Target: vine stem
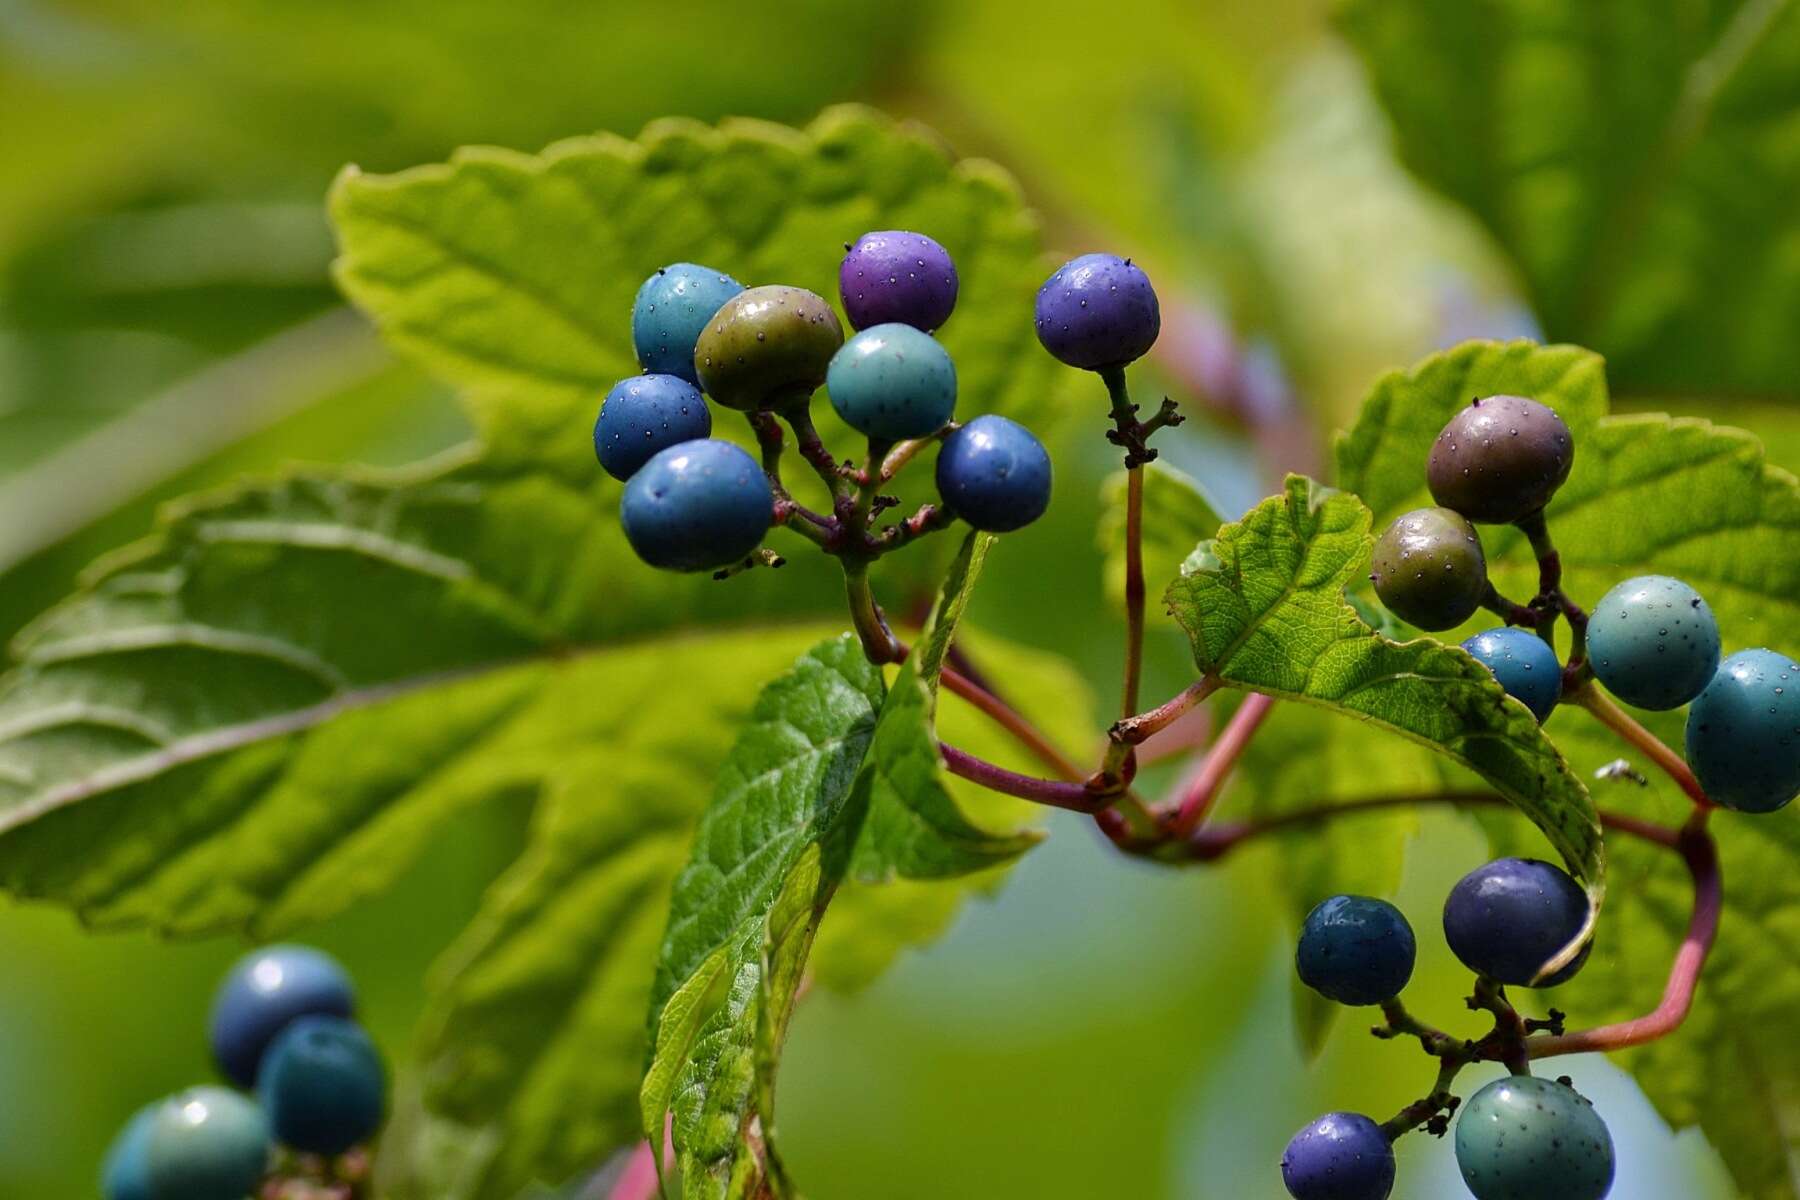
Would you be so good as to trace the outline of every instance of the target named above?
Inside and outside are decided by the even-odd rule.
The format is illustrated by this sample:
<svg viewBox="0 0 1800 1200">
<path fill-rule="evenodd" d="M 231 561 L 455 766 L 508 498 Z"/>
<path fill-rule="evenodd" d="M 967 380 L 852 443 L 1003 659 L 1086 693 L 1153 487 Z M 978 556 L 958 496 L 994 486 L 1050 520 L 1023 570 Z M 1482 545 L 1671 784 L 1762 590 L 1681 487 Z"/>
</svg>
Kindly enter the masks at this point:
<svg viewBox="0 0 1800 1200">
<path fill-rule="evenodd" d="M 1082 772 L 1055 748 L 1025 717 L 992 693 L 951 667 L 945 667 L 940 677 L 944 688 L 975 707 L 1007 732 L 1067 782 L 1079 782 L 1082 778 Z"/>
<path fill-rule="evenodd" d="M 1203 822 L 1216 802 L 1224 783 L 1275 703 L 1274 698 L 1261 693 L 1251 693 L 1245 698 L 1212 745 L 1184 791 L 1167 826 L 1169 833 L 1176 837 L 1186 837 Z"/>
<path fill-rule="evenodd" d="M 1127 505 L 1125 540 L 1125 598 L 1127 635 L 1122 694 L 1121 717 L 1128 719 L 1138 711 L 1141 682 L 1146 595 L 1142 550 L 1143 466 L 1131 466 L 1128 471 Z"/>
<path fill-rule="evenodd" d="M 986 761 L 947 743 L 939 742 L 940 751 L 951 773 L 996 792 L 1070 811 L 1095 814 L 1112 805 L 1118 796 L 1095 791 L 1080 783 L 1046 779 L 1015 772 Z"/>
<path fill-rule="evenodd" d="M 868 660 L 878 665 L 902 661 L 906 653 L 905 648 L 891 632 L 874 599 L 868 576 L 868 564 L 864 562 L 845 562 L 844 569 L 846 592 L 853 626 Z"/>
<path fill-rule="evenodd" d="M 1714 805 L 1685 761 L 1674 751 L 1622 709 L 1596 685 L 1588 683 L 1567 697 L 1566 701 L 1583 708 L 1628 743 L 1642 752 L 1677 783 L 1699 809 L 1709 811 Z"/>
<path fill-rule="evenodd" d="M 1116 743 L 1137 745 L 1169 726 L 1196 707 L 1220 688 L 1222 682 L 1217 676 L 1209 674 L 1189 686 L 1168 701 L 1150 710 L 1134 715 L 1129 715 L 1114 724 L 1108 736 Z"/>
</svg>

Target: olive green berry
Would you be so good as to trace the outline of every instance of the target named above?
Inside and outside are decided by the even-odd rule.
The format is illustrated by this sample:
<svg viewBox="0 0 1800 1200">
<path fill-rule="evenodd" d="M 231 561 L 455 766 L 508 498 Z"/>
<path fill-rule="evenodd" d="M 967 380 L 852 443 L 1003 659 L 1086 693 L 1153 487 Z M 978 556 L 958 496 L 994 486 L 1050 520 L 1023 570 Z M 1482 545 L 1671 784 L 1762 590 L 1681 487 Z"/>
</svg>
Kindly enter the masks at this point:
<svg viewBox="0 0 1800 1200">
<path fill-rule="evenodd" d="M 833 308 L 817 293 L 791 286 L 760 286 L 743 291 L 724 303 L 709 321 L 697 341 L 695 359 L 700 385 L 717 402 L 731 408 L 748 411 L 802 404 L 824 383 L 831 359 L 845 341 L 841 324 Z"/>
<path fill-rule="evenodd" d="M 1447 508 L 1424 508 L 1407 513 L 1395 520 L 1376 542 L 1371 578 L 1381 600 L 1391 612 L 1418 628 L 1433 632 L 1451 629 L 1468 619 L 1480 608 L 1487 584 L 1484 553 L 1477 533 L 1468 520 Z"/>
</svg>

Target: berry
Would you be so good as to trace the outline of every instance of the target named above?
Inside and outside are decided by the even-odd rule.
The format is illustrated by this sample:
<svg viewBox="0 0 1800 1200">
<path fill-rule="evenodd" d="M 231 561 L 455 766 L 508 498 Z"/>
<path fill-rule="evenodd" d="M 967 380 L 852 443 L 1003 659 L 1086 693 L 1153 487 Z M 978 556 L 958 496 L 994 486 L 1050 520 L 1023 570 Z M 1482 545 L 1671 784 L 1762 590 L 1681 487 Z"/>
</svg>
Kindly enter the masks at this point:
<svg viewBox="0 0 1800 1200">
<path fill-rule="evenodd" d="M 1581 887 L 1561 868 L 1535 859 L 1501 858 L 1470 872 L 1453 888 L 1444 906 L 1443 925 L 1446 939 L 1455 956 L 1468 968 L 1502 984 L 1549 987 L 1568 981 L 1585 962 L 1589 947 L 1547 981 L 1536 983 L 1541 968 L 1578 935 L 1588 920 L 1589 902 Z"/>
<path fill-rule="evenodd" d="M 224 1088 L 205 1086 L 179 1093 L 157 1106 L 144 1149 L 151 1195 L 163 1200 L 242 1200 L 260 1186 L 271 1149 L 267 1123 L 261 1110 L 248 1098 Z"/>
<path fill-rule="evenodd" d="M 1409 981 L 1415 964 L 1416 944 L 1412 928 L 1397 908 L 1385 901 L 1364 896 L 1338 895 L 1321 902 L 1306 917 L 1299 940 L 1296 960 L 1299 977 L 1308 986 L 1336 1002 L 1357 1007 L 1378 1004 L 1396 997 Z"/>
<path fill-rule="evenodd" d="M 949 355 L 932 336 L 906 324 L 890 323 L 868 328 L 850 338 L 831 360 L 826 382 L 833 407 L 848 426 L 870 437 L 893 441 L 928 436 L 943 427 L 953 415 L 956 395 L 956 374 Z"/>
<path fill-rule="evenodd" d="M 639 289 L 633 305 L 631 321 L 634 348 L 640 365 L 648 372 L 672 375 L 691 383 L 698 383 L 695 361 L 695 344 L 709 320 L 725 302 L 745 289 L 732 277 L 707 267 L 681 262 L 657 270 Z"/>
<path fill-rule="evenodd" d="M 1141 357 L 1156 341 L 1160 328 L 1160 310 L 1156 294 L 1145 272 L 1130 261 L 1107 253 L 1086 254 L 1064 264 L 1042 285 L 1036 297 L 1035 321 L 1038 337 L 1049 353 L 1070 366 L 1093 370 L 1123 366 Z"/>
<path fill-rule="evenodd" d="M 742 291 L 719 308 L 701 333 L 694 353 L 700 385 L 713 399 L 729 407 L 748 411 L 804 403 L 825 380 L 830 360 L 843 344 L 843 330 L 836 314 L 822 297 L 804 289 L 786 286 L 763 286 Z"/>
<path fill-rule="evenodd" d="M 298 1017 L 310 1015 L 351 1016 L 354 1010 L 354 995 L 348 975 L 336 961 L 316 949 L 294 945 L 276 945 L 263 948 L 243 958 L 231 969 L 216 995 L 211 1015 L 210 1040 L 215 1059 L 225 1077 L 241 1088 L 253 1087 L 264 1051 L 284 1026 Z"/>
<path fill-rule="evenodd" d="M 1476 399 L 1450 419 L 1434 443 L 1426 466 L 1429 489 L 1438 503 L 1480 523 L 1510 524 L 1541 510 L 1569 475 L 1573 459 L 1573 441 L 1567 426 L 1553 410 L 1533 400 L 1517 396 L 1499 395 Z"/>
<path fill-rule="evenodd" d="M 943 501 L 953 513 L 977 529 L 995 533 L 1013 531 L 1035 521 L 1048 507 L 1052 478 L 1050 458 L 1037 438 L 1022 426 L 1002 416 L 988 414 L 973 419 L 949 436 L 940 452 L 936 467 L 936 483 Z"/>
<path fill-rule="evenodd" d="M 638 556 L 653 567 L 682 571 L 712 570 L 740 562 L 756 549 L 772 524 L 774 494 L 759 464 L 738 446 L 717 439 L 700 439 L 678 444 L 658 452 L 626 483 L 621 503 L 622 522 L 627 538 Z"/>
<path fill-rule="evenodd" d="M 1416 627 L 1432 632 L 1450 629 L 1464 622 L 1478 610 L 1487 588 L 1484 552 L 1473 526 L 1460 515 L 1444 507 L 1410 511 L 1395 520 L 1375 543 L 1371 577 L 1378 595 L 1389 610 Z"/>
<path fill-rule="evenodd" d="M 1282 1180 L 1294 1200 L 1385 1200 L 1390 1195 L 1396 1175 L 1395 1157 L 1388 1137 L 1374 1121 L 1361 1114 L 1340 1112 L 1327 1114 L 1301 1129 L 1289 1142 L 1281 1161 Z"/>
<path fill-rule="evenodd" d="M 154 1200 L 148 1173 L 147 1146 L 160 1104 L 151 1104 L 138 1110 L 120 1131 L 107 1151 L 102 1168 L 102 1191 L 106 1200 Z"/>
<path fill-rule="evenodd" d="M 1781 809 L 1800 794 L 1800 662 L 1767 649 L 1743 650 L 1725 659 L 1712 680 L 1690 707 L 1686 728 L 1686 758 L 1709 797 L 1723 806 L 1743 812 L 1764 813 Z"/>
<path fill-rule="evenodd" d="M 1531 1076 L 1513 1076 L 1494 1081 L 1477 1092 L 1462 1109 L 1456 1125 L 1455 1153 L 1464 1181 L 1477 1200 L 1602 1200 L 1611 1189 L 1615 1169 L 1613 1145 L 1607 1127 L 1588 1101 L 1561 1081 Z"/>
<path fill-rule="evenodd" d="M 259 1082 L 258 1093 L 276 1140 L 293 1149 L 332 1157 L 370 1138 L 382 1125 L 387 1081 L 380 1056 L 369 1036 L 356 1023 L 337 1017 L 306 1017 L 291 1023 L 269 1048 Z"/>
<path fill-rule="evenodd" d="M 627 378 L 614 385 L 605 398 L 594 429 L 595 452 L 602 467 L 617 480 L 626 481 L 658 451 L 681 442 L 707 437 L 711 431 L 711 414 L 700 391 L 689 381 L 670 374 L 651 374 Z"/>
<path fill-rule="evenodd" d="M 1525 705 L 1541 722 L 1547 719 L 1560 697 L 1562 668 L 1554 650 L 1541 638 L 1523 629 L 1501 626 L 1472 636 L 1462 643 L 1462 648 L 1489 669 L 1507 693 Z"/>
<path fill-rule="evenodd" d="M 1690 702 L 1712 681 L 1720 661 L 1720 638 L 1716 620 L 1702 597 L 1687 584 L 1666 576 L 1651 575 L 1628 579 L 1609 590 L 1593 611 L 1588 630 L 1588 655 L 1594 673 L 1609 691 L 1632 705 L 1651 710 L 1674 709 Z"/>
<path fill-rule="evenodd" d="M 927 332 L 940 328 L 948 320 L 956 304 L 959 282 L 955 265 L 945 248 L 926 235 L 905 231 L 876 231 L 863 234 L 847 251 L 839 270 L 840 294 L 852 328 L 862 330 L 889 323 L 902 323 Z"/>
</svg>

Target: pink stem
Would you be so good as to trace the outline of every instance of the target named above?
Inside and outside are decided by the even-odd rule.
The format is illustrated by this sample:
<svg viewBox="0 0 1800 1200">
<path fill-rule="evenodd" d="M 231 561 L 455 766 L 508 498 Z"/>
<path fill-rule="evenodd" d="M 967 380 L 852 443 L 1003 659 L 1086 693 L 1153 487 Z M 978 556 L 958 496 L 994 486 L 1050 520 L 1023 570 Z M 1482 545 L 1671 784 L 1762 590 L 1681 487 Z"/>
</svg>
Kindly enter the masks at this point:
<svg viewBox="0 0 1800 1200">
<path fill-rule="evenodd" d="M 1136 745 L 1171 725 L 1218 690 L 1220 682 L 1216 676 L 1206 675 L 1160 706 L 1132 716 L 1126 717 L 1115 723 L 1110 732 L 1111 738 L 1116 742 Z"/>
<path fill-rule="evenodd" d="M 1241 704 L 1213 744 L 1185 792 L 1169 824 L 1170 833 L 1176 837 L 1186 837 L 1203 822 L 1215 803 L 1226 779 L 1275 703 L 1273 698 L 1260 693 L 1250 693 Z"/>
<path fill-rule="evenodd" d="M 946 743 L 940 742 L 940 750 L 951 773 L 997 792 L 1067 810 L 1092 814 L 1111 805 L 1118 796 L 1092 792 L 1082 784 L 1052 780 L 1017 773 L 988 762 Z"/>
</svg>

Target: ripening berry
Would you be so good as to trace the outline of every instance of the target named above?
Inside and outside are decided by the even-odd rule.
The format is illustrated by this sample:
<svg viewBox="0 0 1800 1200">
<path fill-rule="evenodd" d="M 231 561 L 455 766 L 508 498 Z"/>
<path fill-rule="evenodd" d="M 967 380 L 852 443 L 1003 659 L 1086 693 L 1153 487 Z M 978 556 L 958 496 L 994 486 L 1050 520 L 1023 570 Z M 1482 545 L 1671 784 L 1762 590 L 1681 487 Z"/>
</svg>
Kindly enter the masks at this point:
<svg viewBox="0 0 1800 1200">
<path fill-rule="evenodd" d="M 1396 519 L 1375 543 L 1371 577 L 1380 600 L 1391 612 L 1420 629 L 1433 632 L 1451 629 L 1470 618 L 1480 607 L 1488 583 L 1482 545 L 1471 523 L 1447 508 L 1425 508 L 1407 513 Z"/>
<path fill-rule="evenodd" d="M 1335 895 L 1312 908 L 1303 925 L 1295 957 L 1300 980 L 1324 996 L 1346 1006 L 1378 1005 L 1397 996 L 1411 978 L 1416 956 L 1416 943 L 1410 924 L 1395 906 L 1381 899 L 1352 895 Z"/>
<path fill-rule="evenodd" d="M 936 481 L 940 496 L 950 511 L 976 529 L 996 533 L 1014 531 L 1036 520 L 1048 508 L 1052 476 L 1050 458 L 1039 440 L 1022 426 L 1002 416 L 988 414 L 969 421 L 946 439 L 936 462 Z"/>
<path fill-rule="evenodd" d="M 698 383 L 695 361 L 695 345 L 707 322 L 728 299 L 744 290 L 742 285 L 724 273 L 692 263 L 680 262 L 659 269 L 642 284 L 633 303 L 631 322 L 633 342 L 638 361 L 646 372 L 676 376 L 690 383 Z"/>
<path fill-rule="evenodd" d="M 269 1048 L 259 1080 L 258 1094 L 276 1141 L 301 1152 L 335 1156 L 370 1139 L 381 1126 L 386 1102 L 386 1074 L 379 1054 L 369 1036 L 356 1023 L 337 1017 L 304 1017 L 290 1024 Z"/>
<path fill-rule="evenodd" d="M 1690 707 L 1686 728 L 1686 757 L 1709 798 L 1738 812 L 1765 813 L 1781 809 L 1800 794 L 1800 661 L 1764 648 L 1743 650 L 1724 659 L 1714 677 Z"/>
<path fill-rule="evenodd" d="M 1713 679 L 1720 661 L 1720 637 L 1716 619 L 1702 597 L 1689 585 L 1667 576 L 1653 575 L 1631 578 L 1610 589 L 1595 607 L 1588 628 L 1588 656 L 1595 675 L 1609 691 L 1626 702 L 1645 709 L 1668 710 L 1690 703 Z"/>
<path fill-rule="evenodd" d="M 1435 501 L 1478 523 L 1507 524 L 1541 511 L 1571 472 L 1574 445 L 1568 427 L 1554 411 L 1537 401 L 1517 396 L 1499 395 L 1476 399 L 1450 419 L 1434 443 L 1427 464 L 1427 480 Z"/>
<path fill-rule="evenodd" d="M 1608 1128 L 1587 1100 L 1561 1081 L 1532 1076 L 1511 1076 L 1487 1084 L 1462 1107 L 1455 1129 L 1455 1155 L 1463 1178 L 1476 1200 L 1602 1200 L 1611 1189 L 1615 1168 L 1614 1151 Z"/>
<path fill-rule="evenodd" d="M 909 325 L 890 323 L 867 328 L 851 337 L 831 360 L 826 383 L 833 408 L 851 428 L 872 438 L 894 441 L 929 436 L 943 427 L 953 416 L 956 397 L 956 374 L 950 356 L 932 336 Z"/>
<path fill-rule="evenodd" d="M 626 481 L 656 453 L 676 443 L 707 437 L 711 431 L 711 414 L 699 389 L 684 379 L 668 374 L 646 374 L 618 381 L 605 397 L 594 430 L 594 445 L 599 463 L 615 480 Z"/>
<path fill-rule="evenodd" d="M 170 1097 L 156 1108 L 144 1149 L 151 1195 L 160 1200 L 243 1200 L 258 1187 L 267 1167 L 271 1149 L 267 1123 L 261 1110 L 248 1098 L 222 1087 L 197 1087 Z"/>
<path fill-rule="evenodd" d="M 299 945 L 272 945 L 250 953 L 233 966 L 216 995 L 210 1020 L 210 1040 L 215 1059 L 225 1077 L 241 1088 L 253 1087 L 264 1051 L 284 1026 L 298 1017 L 310 1015 L 352 1016 L 354 1009 L 354 993 L 347 973 L 333 958 L 317 950 Z"/>
<path fill-rule="evenodd" d="M 106 1200 L 157 1200 L 151 1190 L 146 1149 L 161 1102 L 140 1108 L 119 1131 L 106 1154 L 102 1168 L 102 1193 Z"/>
<path fill-rule="evenodd" d="M 1094 370 L 1125 365 L 1141 357 L 1155 342 L 1160 330 L 1160 310 L 1156 293 L 1141 267 L 1111 254 L 1096 253 L 1081 256 L 1062 265 L 1041 287 L 1036 297 L 1035 324 L 1039 340 L 1054 357 L 1072 367 Z"/>
<path fill-rule="evenodd" d="M 1444 908 L 1443 927 L 1447 942 L 1458 959 L 1471 970 L 1505 985 L 1550 987 L 1568 981 L 1585 963 L 1589 949 L 1585 946 L 1572 962 L 1541 983 L 1536 982 L 1541 969 L 1580 934 L 1589 916 L 1589 901 L 1583 889 L 1565 872 L 1552 864 L 1536 860 L 1511 857 L 1492 861 L 1465 876 L 1450 892 Z"/>
<path fill-rule="evenodd" d="M 1323 1116 L 1296 1132 L 1283 1153 L 1281 1169 L 1284 1184 L 1293 1200 L 1387 1200 L 1395 1181 L 1396 1165 L 1391 1143 L 1379 1125 L 1365 1115 L 1337 1111 Z"/>
<path fill-rule="evenodd" d="M 1519 628 L 1499 627 L 1471 636 L 1462 643 L 1462 648 L 1488 668 L 1505 691 L 1530 709 L 1540 723 L 1548 718 L 1561 695 L 1562 666 L 1550 645 L 1535 634 Z"/>
<path fill-rule="evenodd" d="M 741 562 L 758 547 L 773 522 L 773 491 L 759 463 L 734 444 L 715 439 L 698 439 L 664 449 L 651 458 L 626 484 L 621 501 L 621 518 L 626 537 L 639 557 L 651 566 L 678 571 L 714 570 Z"/>
<path fill-rule="evenodd" d="M 957 301 L 959 282 L 955 265 L 945 248 L 924 234 L 892 230 L 867 232 L 848 248 L 839 270 L 840 294 L 852 328 L 862 330 L 889 323 L 900 323 L 931 333 L 948 321 Z"/>
<path fill-rule="evenodd" d="M 694 352 L 700 386 L 717 402 L 738 410 L 774 409 L 805 403 L 824 382 L 831 359 L 845 341 L 838 315 L 821 296 L 802 288 L 775 285 L 748 289 L 727 300 L 706 324 Z"/>
</svg>

